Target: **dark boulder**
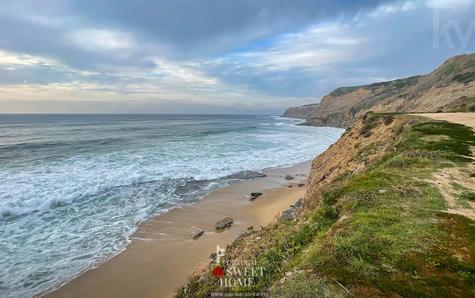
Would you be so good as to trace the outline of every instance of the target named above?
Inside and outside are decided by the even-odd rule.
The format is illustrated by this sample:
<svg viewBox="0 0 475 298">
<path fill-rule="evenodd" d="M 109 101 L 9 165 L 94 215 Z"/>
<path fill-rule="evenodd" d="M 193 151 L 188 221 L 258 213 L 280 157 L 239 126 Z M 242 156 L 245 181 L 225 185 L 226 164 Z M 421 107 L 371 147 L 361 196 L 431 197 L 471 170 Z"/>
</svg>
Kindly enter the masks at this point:
<svg viewBox="0 0 475 298">
<path fill-rule="evenodd" d="M 192 238 L 194 239 L 198 239 L 200 237 L 204 234 L 204 230 L 200 229 L 196 229 L 192 234 Z"/>
<path fill-rule="evenodd" d="M 293 204 L 287 209 L 282 212 L 281 219 L 286 220 L 294 220 L 297 216 L 303 207 L 304 203 L 303 197 L 297 201 L 297 202 Z"/>
<path fill-rule="evenodd" d="M 258 197 L 264 194 L 260 192 L 252 192 L 250 195 L 250 199 L 248 200 L 252 201 L 256 199 Z"/>
<path fill-rule="evenodd" d="M 297 210 L 295 208 L 291 207 L 282 212 L 281 218 L 285 220 L 290 220 L 288 221 L 295 219 L 297 215 Z"/>
<path fill-rule="evenodd" d="M 296 207 L 294 208 L 301 209 L 304 205 L 304 199 L 302 198 L 301 197 L 298 201 L 291 205 L 291 207 Z"/>
<path fill-rule="evenodd" d="M 233 218 L 229 217 L 225 217 L 216 223 L 216 225 L 215 225 L 217 230 L 221 230 L 227 228 L 229 228 L 233 223 Z"/>
</svg>

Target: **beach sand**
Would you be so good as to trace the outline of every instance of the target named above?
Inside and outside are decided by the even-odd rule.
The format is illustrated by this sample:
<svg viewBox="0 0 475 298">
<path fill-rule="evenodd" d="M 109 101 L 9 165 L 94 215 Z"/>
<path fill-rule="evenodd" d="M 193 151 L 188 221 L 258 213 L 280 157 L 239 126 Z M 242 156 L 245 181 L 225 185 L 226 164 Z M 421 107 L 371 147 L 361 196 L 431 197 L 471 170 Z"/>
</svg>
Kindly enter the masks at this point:
<svg viewBox="0 0 475 298">
<path fill-rule="evenodd" d="M 306 182 L 310 167 L 310 161 L 292 167 L 265 171 L 267 177 L 235 183 L 227 187 L 215 190 L 194 205 L 175 209 L 145 221 L 131 238 L 131 242 L 123 252 L 94 269 L 88 271 L 53 292 L 46 295 L 46 297 L 155 297 L 172 297 L 177 287 L 184 283 L 187 279 L 200 264 L 207 263 L 209 255 L 216 251 L 217 244 L 223 249 L 251 226 L 256 229 L 271 222 L 275 217 L 305 195 L 305 187 L 297 187 L 298 183 Z M 221 232 L 215 232 L 215 222 L 227 216 L 233 217 L 234 221 L 232 227 Z M 197 241 L 191 238 L 195 226 L 202 229 L 206 232 Z M 253 201 L 249 201 L 248 193 L 257 191 L 265 193 Z M 284 178 L 287 173 L 296 179 L 288 181 Z M 293 187 L 289 188 L 290 183 Z"/>
</svg>

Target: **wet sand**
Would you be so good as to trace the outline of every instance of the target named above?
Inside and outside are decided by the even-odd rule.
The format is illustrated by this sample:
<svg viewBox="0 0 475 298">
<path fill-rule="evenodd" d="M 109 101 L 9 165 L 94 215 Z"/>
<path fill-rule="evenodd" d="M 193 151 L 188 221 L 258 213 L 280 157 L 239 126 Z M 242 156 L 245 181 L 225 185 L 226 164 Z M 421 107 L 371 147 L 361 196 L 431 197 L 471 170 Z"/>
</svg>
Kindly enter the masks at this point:
<svg viewBox="0 0 475 298">
<path fill-rule="evenodd" d="M 272 221 L 275 217 L 305 194 L 305 187 L 299 187 L 295 184 L 305 182 L 310 169 L 310 162 L 306 162 L 290 168 L 265 170 L 266 177 L 236 183 L 230 186 L 216 190 L 195 204 L 187 207 L 174 209 L 168 212 L 145 221 L 131 238 L 131 242 L 123 252 L 96 268 L 86 272 L 57 290 L 45 296 L 48 297 L 136 297 L 172 297 L 177 287 L 184 283 L 187 279 L 200 264 L 208 262 L 209 255 L 216 251 L 217 244 L 223 249 L 252 225 L 255 229 Z M 234 223 L 231 228 L 221 232 L 215 232 L 215 222 L 227 216 L 233 217 Z M 196 227 L 203 229 L 206 233 L 197 240 L 192 240 L 192 234 Z M 249 201 L 248 193 L 257 191 L 265 193 L 253 201 Z M 295 176 L 294 180 L 287 181 L 283 178 L 288 174 Z M 290 183 L 293 187 L 289 188 Z"/>
</svg>

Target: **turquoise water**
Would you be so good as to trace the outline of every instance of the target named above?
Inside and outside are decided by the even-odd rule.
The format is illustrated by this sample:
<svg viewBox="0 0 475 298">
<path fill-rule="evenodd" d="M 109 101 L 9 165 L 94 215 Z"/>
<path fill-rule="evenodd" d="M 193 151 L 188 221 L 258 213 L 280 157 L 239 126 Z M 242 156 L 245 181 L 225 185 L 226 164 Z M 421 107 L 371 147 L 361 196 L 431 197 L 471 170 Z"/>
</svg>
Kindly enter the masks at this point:
<svg viewBox="0 0 475 298">
<path fill-rule="evenodd" d="M 224 186 L 236 180 L 226 176 L 248 170 L 258 171 L 271 167 L 289 166 L 312 158 L 338 139 L 342 133 L 341 129 L 298 126 L 299 120 L 267 116 L 153 115 L 0 115 L 0 297 L 29 297 L 59 285 L 123 250 L 140 222 L 154 215 L 165 212 L 171 208 L 196 201 L 213 189 Z"/>
</svg>

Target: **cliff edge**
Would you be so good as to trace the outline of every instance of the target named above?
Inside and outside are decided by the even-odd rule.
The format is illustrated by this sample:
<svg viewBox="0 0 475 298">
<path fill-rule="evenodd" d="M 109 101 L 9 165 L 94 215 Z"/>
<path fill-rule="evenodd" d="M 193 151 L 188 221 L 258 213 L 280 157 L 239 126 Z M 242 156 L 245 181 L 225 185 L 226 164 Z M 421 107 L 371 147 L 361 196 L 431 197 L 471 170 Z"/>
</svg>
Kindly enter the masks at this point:
<svg viewBox="0 0 475 298">
<path fill-rule="evenodd" d="M 291 206 L 297 216 L 283 216 L 273 224 L 247 232 L 226 248 L 226 254 L 217 265 L 216 255 L 212 255 L 208 266 L 201 267 L 177 293 L 177 297 L 209 297 L 219 293 L 226 296 L 259 295 L 275 297 L 475 297 L 475 238 L 475 227 L 473 219 L 475 204 L 475 190 L 473 186 L 475 133 L 464 125 L 434 120 L 419 116 L 370 112 L 355 120 L 339 141 L 314 160 L 305 198 Z"/>
</svg>

